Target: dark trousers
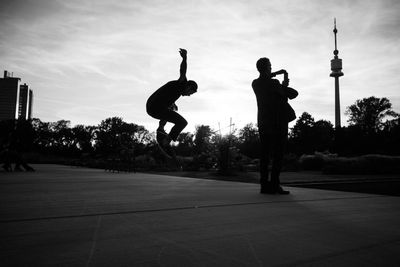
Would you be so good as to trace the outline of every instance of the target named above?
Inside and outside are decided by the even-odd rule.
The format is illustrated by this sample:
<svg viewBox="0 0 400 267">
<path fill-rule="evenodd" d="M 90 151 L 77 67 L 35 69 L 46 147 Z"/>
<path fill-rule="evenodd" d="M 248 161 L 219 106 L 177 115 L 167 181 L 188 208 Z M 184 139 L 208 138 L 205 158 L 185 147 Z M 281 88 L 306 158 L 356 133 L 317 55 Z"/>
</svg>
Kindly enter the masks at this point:
<svg viewBox="0 0 400 267">
<path fill-rule="evenodd" d="M 186 120 L 179 114 L 176 112 L 172 110 L 167 108 L 161 109 L 156 109 L 147 107 L 147 113 L 154 118 L 161 120 L 162 120 L 173 123 L 174 125 L 171 129 L 169 136 L 175 142 L 178 136 L 181 132 L 187 125 L 188 124 Z"/>
<path fill-rule="evenodd" d="M 287 139 L 287 132 L 275 133 L 271 133 L 259 128 L 260 139 L 261 143 L 260 160 L 260 183 L 262 187 L 267 187 L 269 183 L 273 188 L 277 188 L 280 184 L 280 180 L 279 178 L 282 166 L 284 151 L 286 145 Z M 269 178 L 269 164 L 272 157 L 272 165 L 270 179 Z"/>
</svg>

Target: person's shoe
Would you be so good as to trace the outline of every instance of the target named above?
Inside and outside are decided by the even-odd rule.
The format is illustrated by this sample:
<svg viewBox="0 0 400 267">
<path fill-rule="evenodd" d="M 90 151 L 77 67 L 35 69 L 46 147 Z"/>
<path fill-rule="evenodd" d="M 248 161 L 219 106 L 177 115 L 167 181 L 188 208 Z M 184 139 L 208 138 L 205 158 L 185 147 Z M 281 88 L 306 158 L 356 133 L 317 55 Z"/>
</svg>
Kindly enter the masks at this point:
<svg viewBox="0 0 400 267">
<path fill-rule="evenodd" d="M 284 190 L 280 185 L 278 189 L 276 192 L 278 194 L 282 195 L 286 195 L 290 194 L 290 191 Z"/>
<path fill-rule="evenodd" d="M 157 131 L 157 135 L 156 137 L 158 145 L 162 153 L 163 154 L 168 158 L 173 158 L 172 149 L 170 145 L 171 140 L 168 134 L 164 134 L 160 132 Z"/>
</svg>

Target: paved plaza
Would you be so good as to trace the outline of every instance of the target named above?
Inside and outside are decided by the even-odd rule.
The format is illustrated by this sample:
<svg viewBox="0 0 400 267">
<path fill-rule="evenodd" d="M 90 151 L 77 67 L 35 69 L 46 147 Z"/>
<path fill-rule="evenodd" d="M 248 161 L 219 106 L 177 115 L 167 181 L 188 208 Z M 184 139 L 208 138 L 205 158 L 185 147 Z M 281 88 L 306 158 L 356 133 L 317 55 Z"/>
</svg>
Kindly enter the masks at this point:
<svg viewBox="0 0 400 267">
<path fill-rule="evenodd" d="M 291 195 L 261 195 L 257 184 L 187 178 L 140 173 L 110 173 L 102 170 L 55 165 L 34 165 L 36 172 L 0 173 L 0 266 L 7 266 L 400 266 L 400 197 L 391 196 L 289 187 Z"/>
</svg>

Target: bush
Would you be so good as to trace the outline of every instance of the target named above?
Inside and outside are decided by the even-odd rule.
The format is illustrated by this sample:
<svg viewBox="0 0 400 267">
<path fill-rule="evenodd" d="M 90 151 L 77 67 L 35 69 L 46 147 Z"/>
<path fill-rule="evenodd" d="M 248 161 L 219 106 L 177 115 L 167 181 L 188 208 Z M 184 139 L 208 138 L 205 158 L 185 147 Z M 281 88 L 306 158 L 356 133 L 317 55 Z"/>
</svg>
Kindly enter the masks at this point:
<svg viewBox="0 0 400 267">
<path fill-rule="evenodd" d="M 328 159 L 324 165 L 323 172 L 329 174 L 393 174 L 400 173 L 400 156 L 390 156 L 382 155 L 370 154 L 357 157 L 346 158 L 342 157 L 334 159 Z"/>
<path fill-rule="evenodd" d="M 299 164 L 303 170 L 322 170 L 326 161 L 330 159 L 333 159 L 337 157 L 337 155 L 328 153 L 329 152 L 323 153 L 319 152 L 315 152 L 314 155 L 302 155 L 299 160 Z"/>
<path fill-rule="evenodd" d="M 297 156 L 293 153 L 288 153 L 290 154 L 285 154 L 283 158 L 283 163 L 282 170 L 285 171 L 298 171 L 299 169 L 299 160 Z"/>
<path fill-rule="evenodd" d="M 319 170 L 327 174 L 391 174 L 400 173 L 400 156 L 389 156 L 385 155 L 371 154 L 355 157 L 339 157 L 335 154 L 323 153 L 316 152 L 314 155 L 302 155 L 299 160 L 299 164 L 303 170 Z"/>
<path fill-rule="evenodd" d="M 135 164 L 139 170 L 140 169 L 149 170 L 154 168 L 156 166 L 156 162 L 154 158 L 152 156 L 145 154 L 144 155 L 140 155 L 136 157 L 135 158 Z"/>
</svg>

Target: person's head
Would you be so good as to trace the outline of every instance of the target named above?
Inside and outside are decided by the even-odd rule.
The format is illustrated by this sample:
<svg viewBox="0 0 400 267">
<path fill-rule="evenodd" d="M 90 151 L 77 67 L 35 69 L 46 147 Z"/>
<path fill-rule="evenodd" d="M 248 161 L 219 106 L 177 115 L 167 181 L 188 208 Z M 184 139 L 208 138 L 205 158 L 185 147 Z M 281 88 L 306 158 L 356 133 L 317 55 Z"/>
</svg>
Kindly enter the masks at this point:
<svg viewBox="0 0 400 267">
<path fill-rule="evenodd" d="M 270 75 L 271 73 L 271 64 L 269 59 L 264 57 L 258 60 L 256 64 L 257 69 L 260 73 L 261 74 L 265 74 Z"/>
<path fill-rule="evenodd" d="M 183 92 L 182 95 L 185 96 L 189 96 L 195 93 L 196 92 L 198 87 L 196 82 L 192 80 L 188 80 L 190 81 L 187 81 L 186 87 L 185 87 Z"/>
</svg>

